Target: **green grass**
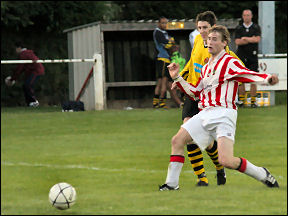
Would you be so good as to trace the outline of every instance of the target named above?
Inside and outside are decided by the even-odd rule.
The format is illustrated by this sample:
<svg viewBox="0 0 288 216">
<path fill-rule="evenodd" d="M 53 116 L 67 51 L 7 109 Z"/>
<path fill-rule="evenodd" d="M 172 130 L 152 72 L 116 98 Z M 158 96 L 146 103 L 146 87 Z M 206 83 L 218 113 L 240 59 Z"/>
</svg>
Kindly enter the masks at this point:
<svg viewBox="0 0 288 216">
<path fill-rule="evenodd" d="M 214 165 L 204 151 L 204 159 L 207 176 L 209 180 L 209 186 L 204 188 L 195 187 L 196 179 L 187 156 L 180 178 L 180 190 L 159 192 L 158 185 L 164 183 L 166 177 L 171 147 L 169 142 L 181 124 L 181 109 L 160 110 L 146 109 L 93 111 L 66 113 L 62 113 L 59 107 L 29 109 L 25 108 L 2 108 L 1 113 L 1 214 L 32 215 L 40 214 L 45 215 L 128 215 L 163 215 L 167 214 L 180 215 L 216 215 L 239 214 L 243 215 L 270 214 L 276 215 L 287 214 L 287 104 L 272 107 L 253 109 L 247 108 L 239 110 L 236 134 L 235 155 L 244 157 L 256 165 L 267 167 L 277 179 L 280 185 L 279 189 L 272 189 L 253 179 L 237 171 L 226 169 L 227 181 L 226 186 L 217 186 Z M 67 182 L 73 185 L 77 192 L 77 202 L 71 209 L 61 211 L 51 207 L 48 201 L 48 194 L 50 187 L 59 182 Z"/>
</svg>

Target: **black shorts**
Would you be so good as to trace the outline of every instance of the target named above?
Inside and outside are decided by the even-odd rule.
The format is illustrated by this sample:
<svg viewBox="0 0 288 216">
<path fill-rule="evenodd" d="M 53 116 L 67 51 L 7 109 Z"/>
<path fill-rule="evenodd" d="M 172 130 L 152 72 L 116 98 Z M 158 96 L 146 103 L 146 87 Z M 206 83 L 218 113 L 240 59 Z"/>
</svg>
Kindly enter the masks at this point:
<svg viewBox="0 0 288 216">
<path fill-rule="evenodd" d="M 169 75 L 169 71 L 167 67 L 170 64 L 168 63 L 167 63 L 161 60 L 157 60 L 156 58 L 156 79 L 158 79 L 164 77 L 168 77 L 169 82 L 170 81 L 174 81 L 171 78 L 170 73 Z"/>
<path fill-rule="evenodd" d="M 183 120 L 187 117 L 192 117 L 197 114 L 199 113 L 199 111 L 198 104 L 199 100 L 195 101 L 191 100 L 188 96 L 185 95 L 184 106 L 183 105 L 182 116 L 182 120 Z"/>
</svg>

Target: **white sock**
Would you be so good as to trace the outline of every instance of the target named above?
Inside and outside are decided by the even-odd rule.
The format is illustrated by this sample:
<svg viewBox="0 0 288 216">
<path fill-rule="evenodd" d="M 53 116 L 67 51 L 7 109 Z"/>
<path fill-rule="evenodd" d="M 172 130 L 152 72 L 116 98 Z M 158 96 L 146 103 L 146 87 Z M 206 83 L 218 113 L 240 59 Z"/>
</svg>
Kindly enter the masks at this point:
<svg viewBox="0 0 288 216">
<path fill-rule="evenodd" d="M 185 157 L 182 155 L 170 155 L 170 163 L 169 163 L 167 175 L 165 183 L 166 184 L 171 187 L 175 187 L 179 185 L 179 177 L 184 163 Z"/>
<path fill-rule="evenodd" d="M 178 186 L 179 184 L 179 178 L 183 165 L 183 163 L 179 162 L 170 162 L 168 167 L 168 171 L 165 183 L 169 186 L 174 187 Z"/>
<path fill-rule="evenodd" d="M 265 170 L 261 167 L 256 166 L 248 161 L 248 160 L 244 158 L 240 158 L 242 159 L 242 164 L 239 170 L 239 171 L 244 173 L 260 181 L 265 179 L 267 175 Z"/>
</svg>

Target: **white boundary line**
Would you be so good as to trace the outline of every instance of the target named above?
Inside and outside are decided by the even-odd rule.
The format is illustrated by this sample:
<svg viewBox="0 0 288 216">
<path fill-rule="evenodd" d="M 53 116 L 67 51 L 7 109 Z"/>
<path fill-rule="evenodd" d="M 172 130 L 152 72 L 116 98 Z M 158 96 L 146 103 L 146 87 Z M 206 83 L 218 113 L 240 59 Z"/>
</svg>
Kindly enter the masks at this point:
<svg viewBox="0 0 288 216">
<path fill-rule="evenodd" d="M 13 163 L 14 162 L 1 161 L 1 165 L 8 166 L 17 166 L 36 167 L 43 167 L 57 169 L 82 169 L 99 171 L 116 172 L 121 172 L 125 171 L 136 172 L 153 173 L 160 172 L 167 172 L 167 170 L 148 170 L 132 168 L 122 169 L 114 169 L 104 168 L 94 167 L 79 165 L 54 165 L 50 164 L 34 163 L 21 162 Z M 183 171 L 189 173 L 193 173 L 193 170 L 189 171 Z M 208 171 L 208 173 L 215 173 L 215 171 Z"/>
<path fill-rule="evenodd" d="M 49 164 L 33 163 L 20 162 L 14 163 L 13 162 L 1 161 L 1 165 L 8 166 L 17 166 L 36 167 L 43 167 L 57 169 L 83 169 L 100 171 L 119 172 L 125 171 L 142 172 L 162 172 L 159 170 L 147 170 L 130 168 L 126 169 L 116 169 L 102 168 L 79 165 L 53 165 Z"/>
<path fill-rule="evenodd" d="M 125 171 L 136 172 L 153 173 L 160 172 L 167 172 L 167 169 L 163 170 L 148 170 L 132 168 L 124 169 L 114 169 L 104 168 L 92 167 L 80 165 L 53 165 L 49 164 L 33 163 L 22 162 L 12 163 L 14 162 L 1 161 L 1 165 L 8 166 L 17 166 L 36 167 L 43 167 L 57 169 L 82 169 L 98 171 L 117 172 L 121 172 Z M 194 171 L 192 170 L 185 170 L 182 172 L 187 173 L 194 173 Z M 205 173 L 213 174 L 217 174 L 216 173 L 215 171 L 205 171 Z M 239 172 L 233 172 L 233 175 L 241 175 L 241 173 Z M 283 179 L 283 176 L 277 176 L 273 175 L 277 178 Z M 231 174 L 230 172 L 229 176 Z"/>
<path fill-rule="evenodd" d="M 1 64 L 11 64 L 28 63 L 65 63 L 82 62 L 96 62 L 96 59 L 59 59 L 51 60 L 47 59 L 49 60 L 1 60 Z"/>
</svg>

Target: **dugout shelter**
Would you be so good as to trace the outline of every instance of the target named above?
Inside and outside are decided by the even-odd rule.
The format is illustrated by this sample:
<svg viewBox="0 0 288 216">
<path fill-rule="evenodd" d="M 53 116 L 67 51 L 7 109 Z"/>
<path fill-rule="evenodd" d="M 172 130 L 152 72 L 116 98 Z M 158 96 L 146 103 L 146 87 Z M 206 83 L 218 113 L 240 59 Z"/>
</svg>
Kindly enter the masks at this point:
<svg viewBox="0 0 288 216">
<path fill-rule="evenodd" d="M 73 59 L 91 59 L 95 53 L 102 55 L 102 72 L 104 90 L 103 93 L 104 101 L 103 108 L 118 108 L 117 104 L 128 105 L 129 100 L 133 107 L 150 107 L 154 92 L 154 88 L 156 83 L 154 63 L 157 54 L 153 39 L 153 31 L 157 26 L 158 20 L 134 20 L 130 21 L 95 22 L 71 28 L 64 30 L 68 38 L 68 58 Z M 185 19 L 181 20 L 169 20 L 167 33 L 175 38 L 176 43 L 180 45 L 180 52 L 184 58 L 188 61 L 191 53 L 191 47 L 189 41 L 189 34 L 196 28 L 194 19 Z M 74 101 L 94 63 L 84 63 L 69 63 L 69 99 Z M 95 110 L 95 79 L 90 79 L 86 88 L 80 100 L 84 102 L 86 110 Z M 239 23 L 240 19 L 221 19 L 216 22 L 225 26 L 229 29 L 231 36 L 231 44 L 229 44 L 231 50 L 235 51 L 236 47 L 234 41 L 234 32 L 236 27 Z"/>
</svg>

